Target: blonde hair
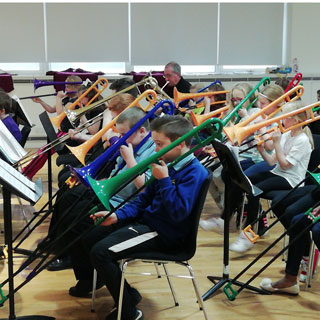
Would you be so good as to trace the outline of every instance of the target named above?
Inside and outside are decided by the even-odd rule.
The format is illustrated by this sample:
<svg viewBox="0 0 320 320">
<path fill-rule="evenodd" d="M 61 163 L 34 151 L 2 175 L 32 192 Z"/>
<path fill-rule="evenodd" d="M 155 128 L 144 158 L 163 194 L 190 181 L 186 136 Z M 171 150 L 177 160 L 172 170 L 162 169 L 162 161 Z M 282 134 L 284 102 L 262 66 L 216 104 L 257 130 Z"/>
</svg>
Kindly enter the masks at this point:
<svg viewBox="0 0 320 320">
<path fill-rule="evenodd" d="M 244 95 L 245 98 L 253 89 L 253 88 L 249 83 L 245 82 L 242 83 L 239 83 L 235 84 L 235 85 L 232 89 L 230 93 L 230 98 L 234 97 L 233 96 L 233 91 L 236 89 L 240 90 Z M 250 103 L 254 100 L 255 96 L 254 94 L 252 95 L 251 95 L 249 99 L 249 103 Z"/>
<path fill-rule="evenodd" d="M 287 103 L 283 106 L 282 111 L 283 114 L 290 113 L 290 112 L 298 110 L 304 107 L 304 105 L 302 101 L 300 100 L 295 100 L 297 101 L 289 102 Z M 308 138 L 312 148 L 313 151 L 314 147 L 314 143 L 311 131 L 308 126 L 304 126 L 302 129 L 302 132 L 306 134 Z M 308 112 L 304 111 L 305 112 L 301 112 L 293 116 L 293 118 L 298 119 L 296 120 L 300 123 L 304 121 L 309 118 L 309 116 Z"/>
<path fill-rule="evenodd" d="M 276 84 L 270 84 L 263 88 L 263 89 L 261 92 L 261 94 L 267 98 L 268 100 L 273 101 L 274 101 L 280 97 L 284 94 L 284 91 L 282 87 Z"/>
<path fill-rule="evenodd" d="M 189 90 L 191 93 L 191 90 L 195 90 L 195 92 L 196 92 L 204 88 L 204 87 L 203 83 L 198 82 L 198 83 L 192 85 Z M 205 92 L 209 91 L 207 89 L 206 88 Z"/>
<path fill-rule="evenodd" d="M 80 77 L 75 75 L 70 75 L 72 76 L 68 76 L 65 81 L 68 82 L 83 82 L 81 78 Z"/>
</svg>

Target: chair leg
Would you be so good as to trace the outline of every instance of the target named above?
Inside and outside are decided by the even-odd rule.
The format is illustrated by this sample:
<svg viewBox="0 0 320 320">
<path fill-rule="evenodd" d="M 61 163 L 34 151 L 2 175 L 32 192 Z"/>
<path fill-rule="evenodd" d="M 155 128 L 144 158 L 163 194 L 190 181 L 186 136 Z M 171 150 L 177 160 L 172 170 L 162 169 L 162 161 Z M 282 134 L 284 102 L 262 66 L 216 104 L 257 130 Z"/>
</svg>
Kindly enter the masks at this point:
<svg viewBox="0 0 320 320">
<path fill-rule="evenodd" d="M 21 201 L 21 198 L 19 197 L 17 197 L 19 203 L 20 209 L 24 217 L 24 219 L 26 223 L 26 225 L 28 225 L 27 230 L 28 228 L 29 233 L 30 232 L 30 228 L 28 224 L 29 223 L 26 213 L 26 212 L 23 205 Z"/>
<path fill-rule="evenodd" d="M 95 301 L 96 287 L 97 277 L 97 273 L 96 269 L 94 269 L 93 278 L 92 295 L 92 301 L 91 312 L 95 312 Z"/>
<path fill-rule="evenodd" d="M 188 269 L 191 277 L 197 299 L 199 304 L 200 310 L 202 310 L 205 318 L 207 320 L 209 320 L 203 301 L 202 297 L 200 294 L 199 289 L 195 275 L 192 268 L 188 263 L 186 266 Z"/>
<path fill-rule="evenodd" d="M 288 256 L 288 250 L 285 250 L 282 255 L 282 261 L 287 262 Z M 283 248 L 287 246 L 288 244 L 288 235 L 285 235 L 283 238 Z"/>
<path fill-rule="evenodd" d="M 244 216 L 243 218 L 245 204 L 246 202 L 246 196 L 244 195 L 242 200 L 241 209 L 241 213 L 237 213 L 240 214 L 239 229 L 242 230 L 243 230 L 244 226 L 243 227 L 244 223 Z"/>
<path fill-rule="evenodd" d="M 179 306 L 179 304 L 177 300 L 176 294 L 173 287 L 168 271 L 165 264 L 162 264 L 167 278 L 168 282 L 173 298 L 175 305 L 175 306 Z"/>
<path fill-rule="evenodd" d="M 157 273 L 157 277 L 160 278 L 161 278 L 161 275 L 159 271 L 158 265 L 159 264 L 155 262 L 154 265 Z"/>
<path fill-rule="evenodd" d="M 313 269 L 315 253 L 315 245 L 314 241 L 311 241 L 309 257 L 309 263 L 308 267 L 307 276 L 305 284 L 305 290 L 307 291 L 310 286 L 311 288 L 311 283 L 313 275 Z"/>
<path fill-rule="evenodd" d="M 120 268 L 122 272 L 120 288 L 119 296 L 118 309 L 118 313 L 117 320 L 121 320 L 122 305 L 123 301 L 124 282 L 125 278 L 125 273 L 128 263 L 127 261 L 122 260 L 120 264 Z"/>
</svg>

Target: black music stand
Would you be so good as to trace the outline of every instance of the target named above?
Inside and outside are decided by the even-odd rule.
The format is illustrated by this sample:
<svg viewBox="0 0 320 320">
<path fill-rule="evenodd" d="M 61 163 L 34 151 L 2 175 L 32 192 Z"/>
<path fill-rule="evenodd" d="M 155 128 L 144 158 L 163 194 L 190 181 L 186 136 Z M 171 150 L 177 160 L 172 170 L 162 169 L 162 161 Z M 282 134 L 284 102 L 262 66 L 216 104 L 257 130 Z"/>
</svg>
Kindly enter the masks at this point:
<svg viewBox="0 0 320 320">
<path fill-rule="evenodd" d="M 14 194 L 34 204 L 39 200 L 42 194 L 42 187 L 40 178 L 35 184 L 29 180 L 18 171 L 4 161 L 0 159 L 0 183 L 3 187 L 3 210 L 5 230 L 5 240 L 8 246 L 8 272 L 9 294 L 9 318 L 4 319 L 26 319 L 24 320 L 43 319 L 53 320 L 56 318 L 36 315 L 29 316 L 15 317 L 15 311 L 14 294 L 13 263 L 12 233 L 12 221 L 11 198 L 11 194 Z M 4 296 L 2 290 L 0 287 L 2 299 Z"/>
<path fill-rule="evenodd" d="M 46 133 L 47 137 L 47 142 L 48 144 L 56 140 L 57 140 L 57 135 L 48 115 L 46 111 L 43 111 L 39 116 L 39 118 Z M 47 152 L 48 156 L 48 206 L 48 210 L 52 212 L 52 165 L 51 150 L 50 148 Z M 64 147 L 63 143 L 53 147 L 56 152 L 57 152 L 61 151 Z M 41 213 L 43 212 L 39 212 L 37 213 Z"/>
<path fill-rule="evenodd" d="M 207 276 L 208 279 L 214 283 L 214 286 L 207 291 L 203 296 L 203 300 L 207 300 L 209 298 L 220 288 L 232 280 L 229 276 L 229 227 L 230 217 L 232 213 L 230 207 L 230 202 L 232 202 L 232 195 L 230 191 L 230 183 L 232 182 L 239 186 L 242 190 L 248 194 L 256 196 L 262 193 L 262 190 L 254 186 L 243 172 L 236 157 L 231 149 L 227 146 L 215 139 L 212 144 L 222 165 L 226 171 L 225 188 L 224 211 L 224 244 L 223 263 L 224 265 L 222 277 L 214 276 Z M 265 290 L 248 285 L 244 288 L 246 288 L 261 294 L 266 294 Z M 240 286 L 245 285 L 241 282 L 234 280 L 233 284 Z"/>
</svg>

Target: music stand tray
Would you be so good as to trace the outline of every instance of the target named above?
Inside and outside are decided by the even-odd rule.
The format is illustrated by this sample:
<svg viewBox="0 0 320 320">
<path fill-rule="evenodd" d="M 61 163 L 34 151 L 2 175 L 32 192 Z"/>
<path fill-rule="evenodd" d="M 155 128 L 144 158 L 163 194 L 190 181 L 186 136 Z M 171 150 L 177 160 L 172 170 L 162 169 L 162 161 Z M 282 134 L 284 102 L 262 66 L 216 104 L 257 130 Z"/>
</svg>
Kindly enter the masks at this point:
<svg viewBox="0 0 320 320">
<path fill-rule="evenodd" d="M 254 186 L 243 172 L 238 160 L 233 151 L 227 145 L 223 144 L 216 139 L 211 142 L 212 143 L 212 144 L 219 159 L 222 165 L 227 172 L 225 184 L 225 190 L 224 209 L 225 213 L 224 222 L 224 239 L 223 262 L 224 265 L 222 277 L 214 276 L 207 276 L 208 279 L 214 283 L 214 286 L 207 291 L 203 296 L 203 300 L 207 300 L 209 298 L 219 289 L 232 280 L 229 276 L 229 226 L 231 213 L 230 204 L 232 200 L 232 195 L 230 191 L 230 183 L 232 182 L 239 186 L 242 190 L 248 194 L 256 196 L 262 193 L 262 190 Z M 261 294 L 266 294 L 265 290 L 248 285 L 244 287 Z M 238 281 L 234 281 L 233 284 L 240 286 L 244 285 L 244 283 Z"/>
</svg>

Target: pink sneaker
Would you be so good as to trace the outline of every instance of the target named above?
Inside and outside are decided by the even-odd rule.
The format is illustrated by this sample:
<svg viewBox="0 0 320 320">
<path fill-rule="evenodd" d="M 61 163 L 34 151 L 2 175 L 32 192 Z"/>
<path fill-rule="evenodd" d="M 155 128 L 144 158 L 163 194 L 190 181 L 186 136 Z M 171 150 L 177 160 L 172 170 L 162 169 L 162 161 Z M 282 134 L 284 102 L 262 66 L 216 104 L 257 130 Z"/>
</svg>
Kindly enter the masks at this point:
<svg viewBox="0 0 320 320">
<path fill-rule="evenodd" d="M 299 279 L 300 282 L 304 282 L 306 281 L 309 268 L 309 257 L 303 257 L 301 261 L 301 269 Z M 315 249 L 314 259 L 313 263 L 312 274 L 312 279 L 316 272 L 316 268 L 318 263 L 319 253 L 318 249 Z"/>
</svg>

